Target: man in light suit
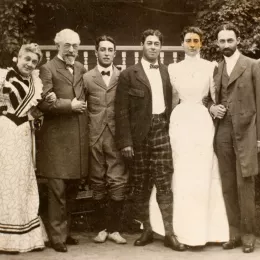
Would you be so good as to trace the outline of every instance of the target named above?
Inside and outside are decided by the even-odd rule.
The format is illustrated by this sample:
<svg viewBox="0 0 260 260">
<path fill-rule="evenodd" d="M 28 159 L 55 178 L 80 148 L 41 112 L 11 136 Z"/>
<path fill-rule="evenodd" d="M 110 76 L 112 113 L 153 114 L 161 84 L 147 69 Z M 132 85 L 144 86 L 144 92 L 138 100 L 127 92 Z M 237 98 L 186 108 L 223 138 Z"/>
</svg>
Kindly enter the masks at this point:
<svg viewBox="0 0 260 260">
<path fill-rule="evenodd" d="M 224 249 L 231 249 L 243 244 L 243 252 L 248 253 L 254 251 L 255 237 L 255 186 L 254 177 L 258 172 L 257 152 L 259 148 L 260 132 L 260 67 L 258 62 L 242 55 L 236 48 L 240 41 L 240 34 L 238 28 L 230 23 L 219 27 L 217 31 L 217 43 L 221 51 L 224 56 L 224 60 L 219 64 L 217 72 L 214 78 L 216 86 L 216 104 L 209 104 L 209 108 L 211 113 L 216 120 L 216 127 L 215 146 L 217 157 L 218 157 L 224 197 L 228 217 L 230 232 L 230 240 L 222 245 Z"/>
<path fill-rule="evenodd" d="M 145 246 L 153 241 L 153 234 L 149 218 L 149 204 L 151 189 L 148 181 L 152 178 L 157 190 L 157 200 L 162 216 L 165 229 L 165 234 L 164 245 L 174 250 L 181 251 L 185 251 L 185 246 L 179 243 L 173 231 L 172 219 L 173 207 L 173 197 L 171 185 L 173 170 L 171 149 L 168 131 L 170 114 L 172 110 L 172 87 L 170 83 L 167 67 L 157 61 L 158 59 L 162 44 L 162 35 L 160 31 L 149 29 L 142 33 L 141 45 L 143 49 L 143 56 L 140 63 L 128 68 L 120 74 L 119 83 L 117 90 L 115 111 L 116 113 L 116 138 L 117 146 L 125 157 L 132 160 L 131 164 L 133 168 L 131 174 L 133 185 L 133 198 L 140 214 L 139 219 L 144 224 L 144 230 L 140 238 L 135 241 L 135 246 Z"/>
<path fill-rule="evenodd" d="M 86 71 L 82 64 L 76 61 L 80 40 L 79 35 L 75 32 L 69 29 L 65 29 L 56 34 L 54 41 L 58 49 L 58 55 L 44 65 L 40 69 L 40 77 L 43 83 L 43 93 L 54 92 L 58 99 L 53 103 L 43 102 L 38 106 L 44 113 L 44 123 L 40 131 L 39 136 L 38 169 L 39 173 L 48 179 L 48 218 L 49 224 L 48 229 L 51 242 L 54 249 L 59 252 L 67 252 L 66 244 L 75 245 L 78 241 L 70 236 L 70 210 L 73 199 L 75 199 L 78 191 L 79 179 L 86 176 L 87 172 L 88 152 L 87 119 L 86 111 L 85 92 L 83 86 L 83 75 Z"/>
<path fill-rule="evenodd" d="M 117 68 L 113 65 L 113 61 L 116 54 L 116 49 L 115 42 L 112 37 L 104 35 L 96 38 L 96 55 L 98 64 L 95 68 L 85 74 L 83 78 L 87 96 L 88 108 L 90 147 L 91 156 L 90 159 L 90 179 L 93 192 L 93 198 L 96 203 L 96 217 L 99 221 L 99 234 L 94 238 L 94 242 L 99 243 L 105 242 L 107 238 L 118 244 L 125 244 L 126 240 L 119 234 L 120 223 L 124 202 L 128 176 L 122 156 L 115 144 L 115 127 L 114 104 L 116 91 L 118 83 L 119 72 Z"/>
</svg>

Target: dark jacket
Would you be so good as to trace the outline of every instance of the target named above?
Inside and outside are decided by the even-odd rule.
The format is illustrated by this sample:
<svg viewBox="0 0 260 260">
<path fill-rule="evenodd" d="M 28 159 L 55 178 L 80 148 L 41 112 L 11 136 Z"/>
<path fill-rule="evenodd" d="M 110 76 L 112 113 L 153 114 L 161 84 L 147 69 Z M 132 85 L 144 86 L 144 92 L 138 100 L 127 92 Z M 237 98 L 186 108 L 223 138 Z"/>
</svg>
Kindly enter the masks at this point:
<svg viewBox="0 0 260 260">
<path fill-rule="evenodd" d="M 152 98 L 151 87 L 148 79 L 140 62 L 139 63 L 128 68 L 121 73 L 119 79 L 119 83 L 117 89 L 115 104 L 116 128 L 116 141 L 118 149 L 122 149 L 128 146 L 133 146 L 144 140 L 148 133 L 151 126 L 152 116 Z M 172 89 L 167 68 L 164 64 L 159 64 L 159 68 L 162 80 L 167 120 L 169 120 L 172 109 Z"/>
<path fill-rule="evenodd" d="M 74 76 L 66 68 L 64 63 L 57 56 L 40 68 L 40 77 L 43 81 L 43 92 L 52 91 L 56 94 L 57 100 L 52 104 L 45 102 L 41 103 L 39 107 L 44 113 L 44 122 L 38 136 L 39 141 L 37 167 L 40 174 L 48 178 L 74 179 L 78 179 L 87 175 L 88 154 L 87 117 L 87 113 L 80 114 L 72 111 L 71 102 L 76 96 L 78 100 L 85 100 L 85 93 L 82 76 L 86 71 L 81 63 L 75 61 L 74 68 Z"/>
<path fill-rule="evenodd" d="M 247 177 L 257 175 L 258 171 L 257 152 L 257 140 L 260 140 L 260 66 L 259 61 L 251 59 L 241 54 L 230 76 L 230 77 L 227 89 L 227 96 L 228 112 L 231 116 L 235 137 L 235 141 L 237 145 L 240 165 L 243 177 Z M 219 65 L 214 77 L 216 88 L 216 104 L 220 104 L 221 83 L 224 61 L 222 61 Z M 218 131 L 219 119 L 215 119 L 216 131 Z M 209 107 L 213 104 L 210 102 Z"/>
</svg>

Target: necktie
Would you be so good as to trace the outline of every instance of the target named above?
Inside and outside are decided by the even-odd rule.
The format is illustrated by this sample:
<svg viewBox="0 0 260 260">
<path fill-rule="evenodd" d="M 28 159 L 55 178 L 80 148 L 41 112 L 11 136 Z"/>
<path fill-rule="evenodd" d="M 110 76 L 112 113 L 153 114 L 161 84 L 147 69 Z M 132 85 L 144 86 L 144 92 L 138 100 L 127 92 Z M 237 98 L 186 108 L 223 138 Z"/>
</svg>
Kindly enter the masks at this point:
<svg viewBox="0 0 260 260">
<path fill-rule="evenodd" d="M 69 68 L 73 70 L 74 70 L 74 65 L 70 64 L 65 64 L 66 68 L 66 69 L 70 69 Z"/>
<path fill-rule="evenodd" d="M 110 71 L 104 72 L 106 71 L 102 71 L 101 74 L 103 76 L 108 75 L 106 76 L 110 76 Z"/>
<path fill-rule="evenodd" d="M 69 71 L 72 75 L 74 72 L 74 65 L 72 64 L 65 64 L 66 69 L 69 70 Z"/>
<path fill-rule="evenodd" d="M 159 67 L 159 65 L 150 64 L 150 69 L 158 69 Z"/>
</svg>

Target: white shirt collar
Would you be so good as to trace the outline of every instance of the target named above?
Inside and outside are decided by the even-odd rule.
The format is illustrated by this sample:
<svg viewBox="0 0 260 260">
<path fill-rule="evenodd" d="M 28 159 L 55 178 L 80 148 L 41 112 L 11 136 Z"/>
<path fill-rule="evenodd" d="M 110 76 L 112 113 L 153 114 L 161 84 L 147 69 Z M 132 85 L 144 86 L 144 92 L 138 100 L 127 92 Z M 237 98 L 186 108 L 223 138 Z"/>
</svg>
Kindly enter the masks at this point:
<svg viewBox="0 0 260 260">
<path fill-rule="evenodd" d="M 200 60 L 200 53 L 198 53 L 194 56 L 190 56 L 186 54 L 185 55 L 185 60 L 188 61 L 194 62 Z"/>
<path fill-rule="evenodd" d="M 106 67 L 101 66 L 98 62 L 97 67 L 99 72 L 101 73 L 103 71 L 107 72 L 110 71 L 110 75 L 112 75 L 113 68 L 113 64 L 112 62 L 110 66 L 105 68 Z"/>
<path fill-rule="evenodd" d="M 64 60 L 60 55 L 59 53 L 57 56 L 60 60 L 61 60 L 65 62 Z M 72 64 L 73 66 L 75 62 L 75 59 Z"/>
<path fill-rule="evenodd" d="M 146 70 L 150 69 L 150 64 L 152 64 L 143 58 L 141 59 L 141 63 L 144 69 Z M 158 60 L 152 65 L 159 65 Z"/>
<path fill-rule="evenodd" d="M 237 61 L 240 55 L 240 53 L 237 48 L 236 50 L 232 56 L 230 57 L 228 57 L 224 56 L 225 61 L 226 63 L 230 63 L 235 64 Z"/>
</svg>

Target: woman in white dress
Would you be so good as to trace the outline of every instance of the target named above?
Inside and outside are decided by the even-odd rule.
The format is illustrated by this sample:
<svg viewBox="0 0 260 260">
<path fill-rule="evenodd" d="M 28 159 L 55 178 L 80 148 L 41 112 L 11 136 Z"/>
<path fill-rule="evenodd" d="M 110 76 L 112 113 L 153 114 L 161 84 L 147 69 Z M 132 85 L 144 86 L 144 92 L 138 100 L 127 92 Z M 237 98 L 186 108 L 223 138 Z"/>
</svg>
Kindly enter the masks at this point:
<svg viewBox="0 0 260 260">
<path fill-rule="evenodd" d="M 22 46 L 19 52 L 17 65 L 9 69 L 0 69 L 0 169 L 0 251 L 6 253 L 14 253 L 25 252 L 33 250 L 40 250 L 44 248 L 44 239 L 40 219 L 38 215 L 39 199 L 32 154 L 33 142 L 29 119 L 33 119 L 31 112 L 41 98 L 42 90 L 42 83 L 35 68 L 40 62 L 42 55 L 38 45 L 31 43 Z M 57 97 L 52 93 L 47 95 L 47 100 L 52 101 Z"/>
<path fill-rule="evenodd" d="M 183 41 L 182 45 L 185 52 L 185 59 L 177 64 L 170 64 L 168 69 L 172 85 L 175 93 L 179 95 L 180 101 L 171 114 L 169 130 L 173 156 L 174 171 L 172 183 L 174 198 L 173 221 L 174 231 L 179 241 L 184 244 L 191 246 L 203 246 L 208 242 L 221 242 L 228 241 L 229 237 L 228 224 L 221 186 L 221 182 L 218 167 L 218 163 L 213 149 L 214 127 L 212 119 L 207 109 L 202 102 L 203 98 L 209 94 L 214 101 L 214 93 L 213 72 L 216 65 L 206 60 L 200 58 L 200 52 L 202 37 L 202 31 L 196 27 L 189 27 L 183 31 Z M 150 203 L 151 217 L 151 222 L 154 232 L 164 235 L 163 226 L 159 209 L 155 197 L 155 190 L 153 190 Z"/>
</svg>

